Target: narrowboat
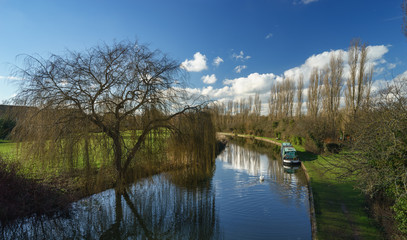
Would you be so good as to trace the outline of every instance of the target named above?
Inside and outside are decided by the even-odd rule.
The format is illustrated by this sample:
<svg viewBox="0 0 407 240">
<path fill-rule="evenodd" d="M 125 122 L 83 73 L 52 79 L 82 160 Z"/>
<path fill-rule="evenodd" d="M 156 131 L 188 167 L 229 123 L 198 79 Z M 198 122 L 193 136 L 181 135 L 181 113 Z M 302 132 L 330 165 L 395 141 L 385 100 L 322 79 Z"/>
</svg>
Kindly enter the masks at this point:
<svg viewBox="0 0 407 240">
<path fill-rule="evenodd" d="M 281 150 L 281 158 L 283 162 L 283 164 L 296 164 L 300 163 L 300 160 L 297 154 L 295 148 L 290 144 L 292 143 L 284 142 L 286 143 L 282 143 Z"/>
</svg>

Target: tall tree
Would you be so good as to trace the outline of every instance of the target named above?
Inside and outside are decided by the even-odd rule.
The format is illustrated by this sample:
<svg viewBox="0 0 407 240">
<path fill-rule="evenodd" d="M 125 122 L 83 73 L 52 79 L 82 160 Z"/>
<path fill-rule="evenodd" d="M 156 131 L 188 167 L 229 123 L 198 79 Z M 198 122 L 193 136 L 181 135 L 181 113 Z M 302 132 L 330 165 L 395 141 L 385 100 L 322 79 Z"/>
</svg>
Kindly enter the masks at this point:
<svg viewBox="0 0 407 240">
<path fill-rule="evenodd" d="M 127 41 L 106 45 L 102 45 L 91 48 L 83 52 L 68 51 L 65 55 L 53 55 L 48 59 L 32 56 L 25 56 L 25 67 L 18 70 L 25 81 L 18 95 L 18 100 L 26 105 L 36 107 L 39 113 L 47 112 L 51 114 L 52 124 L 48 125 L 49 129 L 56 128 L 65 129 L 63 125 L 74 122 L 76 126 L 72 126 L 72 132 L 81 132 L 84 126 L 91 126 L 92 130 L 104 133 L 111 140 L 107 142 L 113 150 L 114 164 L 120 180 L 128 167 L 149 136 L 158 129 L 174 129 L 170 120 L 186 112 L 199 109 L 202 104 L 193 104 L 187 96 L 181 85 L 180 64 L 157 50 L 151 51 L 147 47 L 136 42 Z M 125 140 L 131 131 L 133 141 Z M 70 134 L 63 137 L 68 141 Z M 25 126 L 28 130 L 31 126 Z"/>
<path fill-rule="evenodd" d="M 326 70 L 323 80 L 322 96 L 323 100 L 322 99 L 323 104 L 324 112 L 327 117 L 330 124 L 331 135 L 335 135 L 338 118 L 340 102 L 343 85 L 342 74 L 343 76 L 343 59 L 341 54 L 336 55 L 332 54 L 330 60 L 329 64 Z"/>
<path fill-rule="evenodd" d="M 270 91 L 270 95 L 268 104 L 269 110 L 269 117 L 272 119 L 276 118 L 277 113 L 276 112 L 277 97 L 276 88 L 276 84 L 273 84 L 273 85 Z"/>
<path fill-rule="evenodd" d="M 256 93 L 254 97 L 254 113 L 256 117 L 259 117 L 261 114 L 261 102 L 260 98 L 259 93 Z"/>
<path fill-rule="evenodd" d="M 301 74 L 298 80 L 297 85 L 297 99 L 296 112 L 296 116 L 299 118 L 301 118 L 302 112 L 301 113 L 303 101 L 303 92 L 304 84 L 303 75 Z"/>
<path fill-rule="evenodd" d="M 320 82 L 323 74 L 317 69 L 319 68 L 314 68 L 311 73 L 310 78 L 308 90 L 307 112 L 307 114 L 313 118 L 317 118 L 319 112 L 321 101 Z"/>
<path fill-rule="evenodd" d="M 348 62 L 350 69 L 350 75 L 347 81 L 346 91 L 345 95 L 346 99 L 346 107 L 349 114 L 353 117 L 355 117 L 360 109 L 364 106 L 370 106 L 370 95 L 373 73 L 373 67 L 368 68 L 367 64 L 368 58 L 367 60 L 368 49 L 366 45 L 361 43 L 359 39 L 354 39 L 356 40 L 352 40 L 348 53 Z"/>
</svg>

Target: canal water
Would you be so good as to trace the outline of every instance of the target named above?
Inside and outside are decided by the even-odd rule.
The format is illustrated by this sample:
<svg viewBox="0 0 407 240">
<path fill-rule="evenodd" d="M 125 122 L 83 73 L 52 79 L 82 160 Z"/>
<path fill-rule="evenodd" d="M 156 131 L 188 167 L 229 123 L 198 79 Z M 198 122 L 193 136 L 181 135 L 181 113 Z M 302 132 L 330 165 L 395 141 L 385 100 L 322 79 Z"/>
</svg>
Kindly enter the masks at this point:
<svg viewBox="0 0 407 240">
<path fill-rule="evenodd" d="M 81 200 L 73 204 L 70 212 L 65 216 L 55 218 L 27 219 L 3 230 L 0 238 L 9 239 L 311 239 L 311 229 L 307 182 L 303 171 L 298 167 L 288 168 L 283 166 L 280 159 L 270 151 L 268 146 L 248 145 L 230 143 L 223 153 L 218 156 L 214 167 L 207 176 L 196 181 L 179 181 L 183 173 L 168 173 L 141 180 L 122 192 L 111 189 Z M 264 176 L 264 181 L 260 181 L 259 176 Z"/>
</svg>

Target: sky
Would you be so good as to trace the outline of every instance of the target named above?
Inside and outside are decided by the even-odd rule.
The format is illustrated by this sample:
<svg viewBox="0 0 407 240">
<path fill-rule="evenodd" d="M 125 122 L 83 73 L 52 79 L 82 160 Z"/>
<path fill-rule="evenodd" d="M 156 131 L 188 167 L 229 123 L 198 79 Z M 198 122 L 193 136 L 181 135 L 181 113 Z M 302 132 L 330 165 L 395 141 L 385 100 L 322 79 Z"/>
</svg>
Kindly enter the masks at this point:
<svg viewBox="0 0 407 240">
<path fill-rule="evenodd" d="M 13 69 L 23 66 L 21 54 L 37 55 L 46 58 L 51 54 L 63 54 L 67 50 L 81 51 L 99 44 L 125 40 L 137 40 L 143 44 L 148 44 L 151 50 L 159 49 L 180 63 L 180 67 L 186 71 L 190 91 L 206 95 L 209 99 L 221 101 L 235 100 L 259 93 L 263 103 L 267 101 L 272 84 L 286 77 L 297 79 L 302 72 L 307 87 L 309 74 L 314 66 L 324 68 L 332 54 L 342 53 L 345 59 L 351 40 L 357 38 L 369 45 L 369 64 L 375 68 L 374 80 L 376 85 L 383 84 L 403 74 L 407 69 L 407 39 L 402 32 L 403 18 L 401 6 L 402 0 L 221 0 L 131 0 L 100 1 L 10 0 L 0 0 L 0 103 L 12 97 L 17 93 L 19 84 L 24 80 L 13 75 Z"/>
</svg>

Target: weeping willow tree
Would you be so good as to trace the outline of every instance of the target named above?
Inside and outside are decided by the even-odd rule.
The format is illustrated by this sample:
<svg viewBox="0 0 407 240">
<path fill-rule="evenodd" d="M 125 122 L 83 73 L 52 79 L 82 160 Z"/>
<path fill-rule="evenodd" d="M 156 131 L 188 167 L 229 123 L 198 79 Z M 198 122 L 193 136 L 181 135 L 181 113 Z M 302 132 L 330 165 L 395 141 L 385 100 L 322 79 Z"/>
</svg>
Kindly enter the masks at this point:
<svg viewBox="0 0 407 240">
<path fill-rule="evenodd" d="M 182 166 L 186 166 L 181 174 L 177 172 L 171 175 L 171 179 L 174 183 L 184 185 L 188 182 L 188 186 L 194 187 L 197 185 L 204 183 L 213 176 L 214 170 L 216 143 L 216 133 L 214 124 L 210 113 L 206 111 L 195 114 L 190 114 L 174 119 L 174 124 L 176 125 L 177 133 L 172 135 L 169 141 L 168 157 L 174 161 L 174 163 Z"/>
<path fill-rule="evenodd" d="M 85 168 L 98 167 L 113 164 L 118 179 L 122 179 L 129 167 L 135 162 L 148 159 L 149 153 L 158 152 L 165 144 L 165 138 L 176 131 L 177 126 L 174 120 L 187 113 L 198 112 L 206 104 L 199 98 L 188 95 L 183 85 L 183 75 L 178 63 L 157 50 L 152 51 L 136 42 L 125 41 L 110 45 L 105 44 L 94 47 L 82 52 L 69 51 L 63 55 L 51 55 L 48 59 L 36 56 L 24 56 L 24 66 L 16 71 L 25 80 L 16 99 L 16 103 L 30 107 L 15 129 L 14 136 L 20 143 L 20 151 L 22 156 L 38 161 L 63 164 L 71 168 L 82 164 Z"/>
</svg>

